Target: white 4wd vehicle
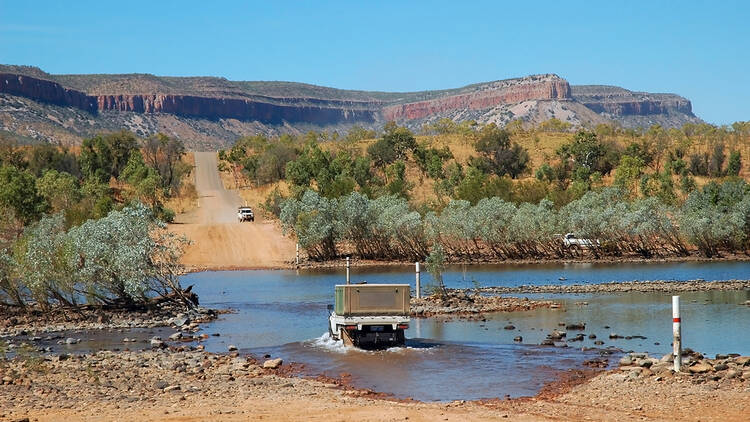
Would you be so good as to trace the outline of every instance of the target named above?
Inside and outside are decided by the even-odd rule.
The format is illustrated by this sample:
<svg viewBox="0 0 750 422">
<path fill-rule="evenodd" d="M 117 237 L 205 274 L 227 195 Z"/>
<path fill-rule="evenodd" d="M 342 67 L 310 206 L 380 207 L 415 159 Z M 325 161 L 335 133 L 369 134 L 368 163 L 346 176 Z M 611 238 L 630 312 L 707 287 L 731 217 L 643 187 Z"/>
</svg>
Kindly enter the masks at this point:
<svg viewBox="0 0 750 422">
<path fill-rule="evenodd" d="M 237 214 L 238 220 L 239 222 L 248 221 L 253 222 L 254 220 L 254 214 L 251 208 L 249 207 L 240 207 Z"/>
<path fill-rule="evenodd" d="M 600 246 L 600 242 L 598 240 L 584 239 L 578 238 L 572 233 L 568 233 L 563 236 L 563 243 L 566 248 L 580 249 L 587 248 L 591 248 Z"/>
</svg>

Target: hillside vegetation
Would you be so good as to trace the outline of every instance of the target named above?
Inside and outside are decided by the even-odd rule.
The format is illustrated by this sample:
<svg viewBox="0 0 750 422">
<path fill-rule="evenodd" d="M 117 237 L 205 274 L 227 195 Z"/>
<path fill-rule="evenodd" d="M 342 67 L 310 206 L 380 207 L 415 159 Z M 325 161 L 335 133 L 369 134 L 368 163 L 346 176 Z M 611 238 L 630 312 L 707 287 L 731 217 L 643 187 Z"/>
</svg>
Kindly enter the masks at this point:
<svg viewBox="0 0 750 422">
<path fill-rule="evenodd" d="M 568 232 L 602 241 L 588 252 L 593 256 L 670 256 L 696 253 L 710 256 L 747 251 L 750 228 L 750 195 L 743 160 L 750 152 L 750 124 L 742 121 L 723 128 L 700 123 L 667 130 L 657 126 L 642 131 L 601 125 L 590 131 L 570 132 L 569 124 L 553 119 L 531 129 L 515 123 L 503 128 L 443 120 L 427 126 L 417 135 L 392 123 L 380 134 L 356 127 L 345 136 L 312 132 L 300 137 L 286 135 L 272 139 L 259 136 L 239 139 L 230 150 L 220 151 L 223 169 L 237 186 L 244 187 L 244 197 L 256 200 L 265 192 L 264 208 L 278 216 L 312 258 L 324 260 L 350 254 L 369 259 L 422 259 L 438 248 L 451 259 L 565 258 L 577 256 L 581 251 L 564 249 L 558 235 Z"/>
<path fill-rule="evenodd" d="M 164 222 L 172 219 L 174 213 L 164 203 L 183 203 L 194 194 L 194 186 L 182 183 L 193 167 L 183 160 L 185 152 L 181 141 L 162 135 L 139 139 L 129 132 L 117 132 L 86 139 L 79 148 L 69 149 L 47 144 L 19 147 L 11 140 L 0 137 L 0 309 L 6 306 L 21 308 L 32 307 L 73 306 L 82 304 L 130 306 L 143 305 L 155 294 L 182 298 L 178 277 L 182 271 L 178 261 L 187 242 L 166 231 Z"/>
</svg>

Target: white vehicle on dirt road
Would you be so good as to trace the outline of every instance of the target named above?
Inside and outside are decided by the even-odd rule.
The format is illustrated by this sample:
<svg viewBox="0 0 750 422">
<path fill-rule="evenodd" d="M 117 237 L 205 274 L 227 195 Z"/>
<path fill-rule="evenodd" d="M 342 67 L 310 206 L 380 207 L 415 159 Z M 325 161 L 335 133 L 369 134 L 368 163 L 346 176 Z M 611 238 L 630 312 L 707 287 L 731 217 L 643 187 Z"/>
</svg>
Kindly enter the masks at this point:
<svg viewBox="0 0 750 422">
<path fill-rule="evenodd" d="M 238 220 L 239 222 L 248 221 L 253 222 L 254 220 L 254 214 L 251 208 L 246 206 L 244 207 L 240 207 L 237 214 Z"/>
</svg>

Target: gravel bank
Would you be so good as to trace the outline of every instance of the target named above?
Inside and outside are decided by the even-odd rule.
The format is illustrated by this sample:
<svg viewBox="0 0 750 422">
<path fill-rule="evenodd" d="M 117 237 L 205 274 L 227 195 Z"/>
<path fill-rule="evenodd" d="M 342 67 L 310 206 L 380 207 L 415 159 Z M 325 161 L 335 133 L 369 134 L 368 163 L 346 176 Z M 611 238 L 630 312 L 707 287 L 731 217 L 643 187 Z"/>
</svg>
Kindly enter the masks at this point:
<svg viewBox="0 0 750 422">
<path fill-rule="evenodd" d="M 597 284 L 549 285 L 524 285 L 513 287 L 486 287 L 465 289 L 466 291 L 497 294 L 514 293 L 603 293 L 626 292 L 679 292 L 721 290 L 742 290 L 750 288 L 750 280 L 707 281 L 699 279 L 686 281 L 644 281 L 612 282 Z"/>
<path fill-rule="evenodd" d="M 467 421 L 516 420 L 521 421 L 634 420 L 704 420 L 745 421 L 750 407 L 749 382 L 741 377 L 715 379 L 686 372 L 667 376 L 642 376 L 645 370 L 618 369 L 590 378 L 598 372 L 572 371 L 567 380 L 556 383 L 535 397 L 509 400 L 495 399 L 472 402 L 429 403 L 383 400 L 383 396 L 368 390 L 354 389 L 330 378 L 306 379 L 294 377 L 293 365 L 262 362 L 236 354 L 222 355 L 171 348 L 144 352 L 103 352 L 80 356 L 62 355 L 31 359 L 0 360 L 0 420 L 24 421 L 79 421 L 162 420 L 177 421 L 218 420 L 233 421 L 261 419 L 279 421 L 306 420 L 320 421 L 343 420 L 389 421 L 398 420 L 421 421 Z M 512 374 L 488 374 L 488 376 L 512 376 Z"/>
<path fill-rule="evenodd" d="M 552 301 L 544 300 L 532 300 L 525 298 L 490 296 L 482 296 L 478 294 L 469 294 L 465 291 L 449 290 L 445 298 L 438 295 L 433 295 L 420 299 L 412 298 L 410 303 L 411 315 L 415 317 L 425 317 L 443 315 L 468 316 L 492 312 L 508 312 L 523 311 L 545 307 L 560 307 Z"/>
<path fill-rule="evenodd" d="M 187 324 L 198 324 L 210 321 L 216 318 L 221 311 L 214 310 L 199 306 L 186 310 L 184 307 L 171 302 L 165 302 L 144 310 L 128 310 L 122 309 L 110 310 L 90 308 L 62 309 L 57 308 L 49 311 L 33 310 L 26 311 L 5 309 L 0 309 L 0 338 L 27 334 L 32 332 L 37 334 L 77 330 L 103 330 L 137 328 L 150 328 L 164 326 L 174 326 L 181 327 Z"/>
</svg>

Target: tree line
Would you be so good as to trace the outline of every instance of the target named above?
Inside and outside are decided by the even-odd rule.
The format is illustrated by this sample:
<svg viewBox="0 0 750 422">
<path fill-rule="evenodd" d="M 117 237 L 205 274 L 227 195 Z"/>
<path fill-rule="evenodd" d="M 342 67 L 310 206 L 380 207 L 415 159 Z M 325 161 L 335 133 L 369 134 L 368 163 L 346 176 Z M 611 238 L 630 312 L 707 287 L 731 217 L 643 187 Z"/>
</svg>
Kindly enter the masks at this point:
<svg viewBox="0 0 750 422">
<path fill-rule="evenodd" d="M 544 199 L 536 203 L 513 203 L 497 197 L 484 198 L 473 204 L 465 200 L 453 200 L 439 212 L 431 211 L 421 213 L 411 208 L 406 200 L 396 195 L 386 195 L 371 199 L 357 191 L 338 198 L 328 198 L 313 190 L 306 190 L 300 199 L 288 198 L 281 207 L 281 220 L 286 230 L 293 232 L 312 260 L 331 260 L 346 254 L 363 259 L 388 260 L 422 260 L 437 247 L 453 260 L 554 259 L 578 257 L 582 250 L 564 247 L 561 235 L 572 231 L 580 237 L 593 240 L 588 252 L 594 257 L 640 256 L 645 257 L 685 256 L 695 251 L 707 257 L 715 257 L 727 253 L 747 253 L 750 243 L 750 187 L 743 179 L 735 178 L 720 183 L 712 182 L 691 192 L 681 206 L 665 204 L 657 197 L 632 197 L 626 189 L 614 186 L 593 190 L 557 209 L 551 201 Z"/>
</svg>

